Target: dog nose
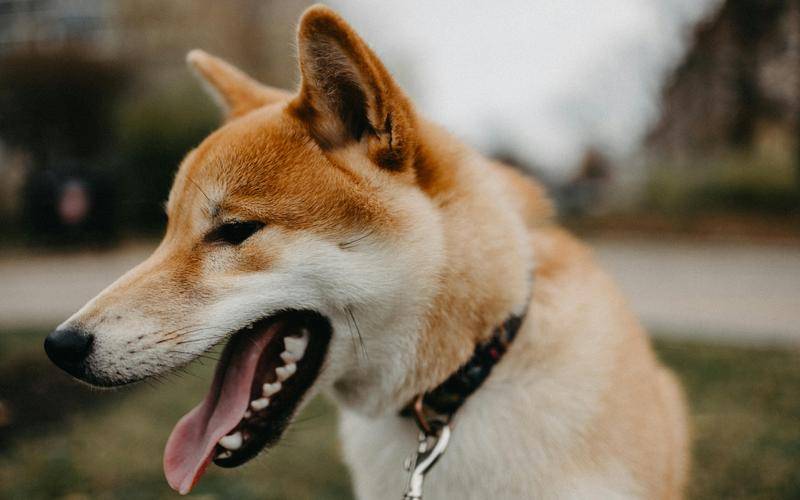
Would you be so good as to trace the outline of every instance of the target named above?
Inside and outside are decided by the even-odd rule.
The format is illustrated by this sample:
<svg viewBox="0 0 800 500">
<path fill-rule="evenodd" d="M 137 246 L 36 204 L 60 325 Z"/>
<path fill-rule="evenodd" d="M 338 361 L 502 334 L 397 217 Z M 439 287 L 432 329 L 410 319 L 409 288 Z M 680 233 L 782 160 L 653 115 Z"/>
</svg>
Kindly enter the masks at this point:
<svg viewBox="0 0 800 500">
<path fill-rule="evenodd" d="M 77 376 L 83 371 L 83 362 L 91 351 L 94 338 L 94 336 L 78 329 L 70 328 L 64 329 L 56 329 L 45 338 L 44 347 L 46 353 L 53 363 L 67 372 L 72 375 Z"/>
</svg>

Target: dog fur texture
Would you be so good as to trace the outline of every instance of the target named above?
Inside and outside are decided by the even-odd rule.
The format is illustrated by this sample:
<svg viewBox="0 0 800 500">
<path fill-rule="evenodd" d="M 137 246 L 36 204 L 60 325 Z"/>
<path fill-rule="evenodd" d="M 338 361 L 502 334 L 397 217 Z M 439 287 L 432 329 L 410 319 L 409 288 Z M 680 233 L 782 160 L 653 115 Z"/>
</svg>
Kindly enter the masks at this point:
<svg viewBox="0 0 800 500">
<path fill-rule="evenodd" d="M 184 158 L 166 204 L 169 220 L 165 238 L 151 257 L 111 285 L 61 326 L 90 330 L 96 338 L 88 364 L 93 381 L 111 386 L 162 374 L 189 361 L 253 320 L 283 309 L 313 309 L 330 318 L 333 330 L 327 361 L 311 393 L 322 391 L 336 401 L 340 410 L 340 436 L 359 499 L 400 498 L 407 481 L 402 462 L 416 447 L 415 423 L 397 413 L 415 395 L 437 386 L 470 357 L 475 346 L 509 315 L 530 308 L 516 341 L 482 386 L 456 414 L 450 448 L 426 479 L 425 498 L 681 499 L 689 463 L 686 412 L 679 384 L 655 357 L 647 337 L 609 277 L 596 265 L 590 251 L 551 221 L 552 208 L 539 184 L 483 157 L 419 115 L 375 54 L 335 12 L 317 5 L 303 14 L 297 34 L 302 81 L 297 94 L 266 87 L 224 62 L 198 50 L 187 58 L 226 111 L 225 123 Z M 262 220 L 267 225 L 237 247 L 209 243 L 203 236 L 220 223 L 231 220 Z M 363 339 L 363 347 L 353 343 L 354 320 Z"/>
</svg>

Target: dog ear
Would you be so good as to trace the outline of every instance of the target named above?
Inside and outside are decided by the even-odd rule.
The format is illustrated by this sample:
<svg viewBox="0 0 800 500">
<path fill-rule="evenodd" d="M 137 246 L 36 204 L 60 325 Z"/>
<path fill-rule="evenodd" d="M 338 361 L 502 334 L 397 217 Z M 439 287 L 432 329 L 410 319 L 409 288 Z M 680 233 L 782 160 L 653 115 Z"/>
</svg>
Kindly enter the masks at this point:
<svg viewBox="0 0 800 500">
<path fill-rule="evenodd" d="M 412 161 L 415 145 L 413 138 L 414 115 L 409 101 L 375 54 L 343 19 L 327 7 L 316 5 L 308 9 L 301 18 L 298 30 L 299 61 L 302 79 L 300 91 L 290 109 L 309 126 L 312 134 L 323 149 L 336 148 L 366 139 L 370 158 L 377 164 L 392 170 L 402 170 Z"/>
<path fill-rule="evenodd" d="M 283 100 L 288 101 L 290 94 L 285 91 L 263 85 L 249 77 L 243 72 L 224 61 L 201 50 L 196 49 L 187 53 L 187 62 L 207 88 L 209 92 L 222 109 L 228 119 L 234 118 L 247 113 L 257 108 Z"/>
</svg>

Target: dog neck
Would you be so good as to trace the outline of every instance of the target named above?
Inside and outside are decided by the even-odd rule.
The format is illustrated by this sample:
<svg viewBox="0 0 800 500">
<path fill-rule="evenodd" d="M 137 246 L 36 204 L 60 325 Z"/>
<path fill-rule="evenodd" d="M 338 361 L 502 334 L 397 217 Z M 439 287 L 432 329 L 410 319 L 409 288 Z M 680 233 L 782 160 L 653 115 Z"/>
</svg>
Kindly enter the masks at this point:
<svg viewBox="0 0 800 500">
<path fill-rule="evenodd" d="M 491 373 L 494 367 L 503 357 L 515 338 L 527 314 L 527 308 L 520 314 L 512 314 L 500 325 L 494 329 L 491 337 L 477 345 L 471 358 L 437 387 L 423 394 L 420 394 L 401 411 L 402 416 L 413 417 L 421 431 L 431 435 L 433 422 L 447 424 L 469 396 L 479 388 Z"/>
<path fill-rule="evenodd" d="M 437 145 L 456 143 L 445 132 L 431 125 L 422 125 L 426 129 L 422 135 L 430 140 L 419 147 L 418 176 L 441 213 L 446 259 L 440 273 L 438 290 L 428 310 L 418 340 L 416 361 L 403 384 L 398 388 L 397 401 L 409 401 L 414 395 L 427 392 L 440 384 L 469 360 L 478 344 L 490 337 L 495 328 L 511 316 L 520 314 L 527 308 L 532 272 L 532 259 L 528 231 L 522 216 L 513 205 L 501 170 L 464 146 L 437 147 Z"/>
<path fill-rule="evenodd" d="M 437 264 L 421 261 L 418 265 L 426 270 L 407 292 L 410 306 L 394 302 L 387 304 L 390 317 L 375 314 L 373 322 L 362 321 L 365 335 L 371 327 L 382 331 L 364 337 L 392 339 L 384 348 L 392 351 L 362 359 L 333 383 L 331 397 L 348 408 L 368 416 L 395 414 L 416 395 L 429 391 L 444 381 L 472 356 L 477 345 L 491 336 L 494 329 L 509 317 L 525 310 L 530 292 L 532 269 L 531 245 L 527 226 L 517 200 L 513 200 L 508 169 L 494 165 L 435 126 L 419 120 L 418 129 L 426 141 L 418 144 L 415 168 L 416 180 L 436 213 L 435 234 L 428 235 Z"/>
</svg>

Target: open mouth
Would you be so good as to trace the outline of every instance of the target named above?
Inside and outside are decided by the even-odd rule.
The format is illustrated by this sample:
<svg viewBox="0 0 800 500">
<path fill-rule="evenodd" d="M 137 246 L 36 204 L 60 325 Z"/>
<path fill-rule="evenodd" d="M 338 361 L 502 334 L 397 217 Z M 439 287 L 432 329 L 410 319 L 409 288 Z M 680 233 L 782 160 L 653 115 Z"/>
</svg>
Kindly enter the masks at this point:
<svg viewBox="0 0 800 500">
<path fill-rule="evenodd" d="M 261 320 L 235 333 L 226 346 L 216 370 L 212 385 L 204 401 L 183 417 L 176 425 L 167 442 L 164 457 L 164 471 L 170 486 L 182 494 L 188 493 L 212 461 L 222 467 L 236 467 L 256 456 L 264 447 L 272 445 L 278 441 L 308 390 L 313 384 L 320 372 L 331 336 L 330 321 L 317 313 L 309 311 L 287 311 Z"/>
</svg>

